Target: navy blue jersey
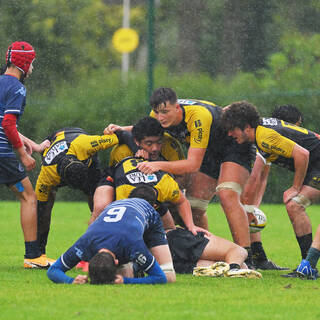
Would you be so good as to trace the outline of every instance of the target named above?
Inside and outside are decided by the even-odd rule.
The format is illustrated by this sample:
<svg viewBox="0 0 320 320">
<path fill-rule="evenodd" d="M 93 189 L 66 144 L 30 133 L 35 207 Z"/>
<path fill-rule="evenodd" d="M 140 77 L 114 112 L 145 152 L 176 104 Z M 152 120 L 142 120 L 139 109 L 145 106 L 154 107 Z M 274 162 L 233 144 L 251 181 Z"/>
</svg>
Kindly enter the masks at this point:
<svg viewBox="0 0 320 320">
<path fill-rule="evenodd" d="M 0 78 L 0 157 L 15 157 L 11 143 L 8 140 L 3 130 L 2 123 L 5 114 L 13 114 L 17 115 L 18 119 L 23 113 L 25 107 L 26 101 L 26 89 L 24 85 L 15 77 L 10 75 L 1 75 Z"/>
<path fill-rule="evenodd" d="M 80 260 L 89 261 L 100 249 L 105 248 L 113 252 L 119 261 L 119 264 L 124 264 L 133 261 L 137 263 L 141 269 L 146 271 L 154 265 L 155 260 L 149 251 L 143 239 L 144 233 L 152 229 L 161 222 L 159 215 L 147 201 L 137 198 L 116 201 L 110 205 L 103 211 L 95 222 L 91 224 L 84 235 L 68 250 L 61 256 L 61 261 L 68 270 L 74 267 Z"/>
</svg>

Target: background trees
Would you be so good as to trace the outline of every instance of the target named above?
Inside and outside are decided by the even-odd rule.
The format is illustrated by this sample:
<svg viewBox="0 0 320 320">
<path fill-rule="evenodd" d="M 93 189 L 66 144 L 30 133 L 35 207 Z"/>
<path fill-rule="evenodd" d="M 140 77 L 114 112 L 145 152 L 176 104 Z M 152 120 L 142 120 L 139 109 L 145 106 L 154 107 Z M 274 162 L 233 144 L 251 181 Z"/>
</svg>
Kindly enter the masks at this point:
<svg viewBox="0 0 320 320">
<path fill-rule="evenodd" d="M 246 99 L 257 105 L 262 115 L 269 115 L 276 104 L 296 104 L 304 113 L 306 127 L 319 132 L 319 109 L 320 5 L 318 1 L 276 0 L 214 0 L 183 1 L 173 0 L 155 0 L 155 43 L 156 59 L 154 75 L 155 86 L 172 86 L 182 98 L 198 98 L 210 100 L 220 105 L 225 105 L 235 100 Z M 26 82 L 28 90 L 28 105 L 20 126 L 22 132 L 39 141 L 55 129 L 65 126 L 79 126 L 91 133 L 100 133 L 109 122 L 124 124 L 133 123 L 149 111 L 146 85 L 147 7 L 147 0 L 131 0 L 131 26 L 139 32 L 140 44 L 137 50 L 130 55 L 130 69 L 128 85 L 122 83 L 120 75 L 121 55 L 114 50 L 111 44 L 112 35 L 122 25 L 122 1 L 92 0 L 14 0 L 8 1 L 0 0 L 0 61 L 4 64 L 6 48 L 13 41 L 23 39 L 33 44 L 37 52 L 34 75 Z M 281 181 L 276 181 L 278 174 L 273 175 L 264 201 L 280 202 L 282 192 L 291 179 L 290 174 L 286 182 L 282 178 L 287 174 L 281 174 Z M 1 197 L 7 197 L 5 188 L 1 188 Z M 102 157 L 103 161 L 109 156 L 107 151 Z"/>
</svg>

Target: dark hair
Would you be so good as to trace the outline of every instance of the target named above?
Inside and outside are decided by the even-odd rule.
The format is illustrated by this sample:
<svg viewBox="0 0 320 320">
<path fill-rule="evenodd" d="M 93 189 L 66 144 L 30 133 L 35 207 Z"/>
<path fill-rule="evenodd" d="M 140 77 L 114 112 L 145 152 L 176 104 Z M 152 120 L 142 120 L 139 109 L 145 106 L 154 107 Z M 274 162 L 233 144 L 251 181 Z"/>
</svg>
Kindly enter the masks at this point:
<svg viewBox="0 0 320 320">
<path fill-rule="evenodd" d="M 161 125 L 156 119 L 149 116 L 148 116 L 141 119 L 133 126 L 132 133 L 133 137 L 139 142 L 145 138 L 148 137 L 153 136 L 157 136 L 162 137 L 164 134 L 164 129 Z"/>
<path fill-rule="evenodd" d="M 150 203 L 149 204 L 153 206 L 156 202 L 157 198 L 157 190 L 153 187 L 147 184 L 142 185 L 138 186 L 130 192 L 128 199 L 129 198 L 140 198 L 145 200 Z"/>
<path fill-rule="evenodd" d="M 102 251 L 93 256 L 89 262 L 89 272 L 90 284 L 111 284 L 115 282 L 117 268 L 113 256 L 108 252 Z"/>
<path fill-rule="evenodd" d="M 166 104 L 167 100 L 168 101 L 172 104 L 176 103 L 177 101 L 177 96 L 174 90 L 170 88 L 160 87 L 153 92 L 150 98 L 150 104 L 153 110 L 154 109 L 158 109 L 161 104 Z"/>
<path fill-rule="evenodd" d="M 298 108 L 292 105 L 288 104 L 289 105 L 284 105 L 276 106 L 272 114 L 272 117 L 275 118 L 291 123 L 295 124 L 299 121 L 301 120 L 301 124 L 303 121 L 303 116 L 301 112 L 300 112 Z"/>
<path fill-rule="evenodd" d="M 65 155 L 59 160 L 57 167 L 57 171 L 61 178 L 63 183 L 64 182 L 69 186 L 81 190 L 85 190 L 88 182 L 88 167 L 84 163 L 79 160 L 73 155 Z"/>
<path fill-rule="evenodd" d="M 247 125 L 249 125 L 253 128 L 256 128 L 258 126 L 260 117 L 257 108 L 253 105 L 247 101 L 238 101 L 240 102 L 235 102 L 230 105 L 224 109 L 221 122 L 223 127 L 227 130 L 232 130 L 236 128 L 241 128 L 239 129 L 244 130 Z"/>
</svg>

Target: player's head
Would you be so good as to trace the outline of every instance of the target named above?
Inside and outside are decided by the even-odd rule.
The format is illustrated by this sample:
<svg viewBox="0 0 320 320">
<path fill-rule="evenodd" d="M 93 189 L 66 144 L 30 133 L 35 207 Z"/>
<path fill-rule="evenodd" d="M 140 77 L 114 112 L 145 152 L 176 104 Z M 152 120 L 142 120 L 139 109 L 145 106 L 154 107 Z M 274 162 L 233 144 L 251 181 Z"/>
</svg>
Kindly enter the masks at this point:
<svg viewBox="0 0 320 320">
<path fill-rule="evenodd" d="M 145 185 L 141 185 L 132 190 L 130 194 L 129 193 L 129 198 L 140 198 L 146 200 L 150 205 L 154 206 L 156 202 L 157 198 L 157 190 L 153 187 L 147 184 L 143 184 Z"/>
<path fill-rule="evenodd" d="M 162 127 L 166 128 L 173 125 L 177 125 L 179 123 L 177 119 L 179 115 L 180 108 L 177 102 L 177 96 L 174 90 L 167 88 L 162 87 L 155 90 L 152 94 L 150 100 L 150 104 L 155 114 L 157 119 L 160 123 Z"/>
<path fill-rule="evenodd" d="M 24 77 L 31 74 L 33 69 L 32 63 L 35 59 L 36 55 L 34 48 L 28 43 L 23 41 L 16 41 L 18 42 L 13 42 L 8 48 L 6 55 L 6 63 L 7 67 L 9 67 L 13 65 L 21 71 Z"/>
<path fill-rule="evenodd" d="M 272 117 L 275 118 L 294 124 L 301 126 L 303 122 L 303 116 L 302 114 L 297 107 L 294 106 L 289 104 L 290 105 L 284 105 L 276 106 L 272 114 Z"/>
<path fill-rule="evenodd" d="M 256 107 L 250 103 L 246 101 L 238 101 L 240 102 L 235 102 L 224 108 L 221 122 L 223 126 L 228 132 L 229 136 L 231 136 L 236 139 L 238 143 L 242 143 L 248 141 L 254 142 L 252 140 L 253 139 L 249 133 L 258 126 L 260 118 L 258 111 Z"/>
<path fill-rule="evenodd" d="M 132 132 L 133 137 L 137 145 L 144 150 L 149 153 L 149 160 L 157 160 L 160 154 L 163 140 L 164 129 L 156 119 L 151 117 L 144 117 L 137 122 L 133 127 Z"/>
<path fill-rule="evenodd" d="M 57 169 L 58 173 L 62 179 L 68 186 L 85 191 L 88 181 L 88 167 L 84 163 L 79 160 L 73 155 L 66 155 L 58 162 Z"/>
<path fill-rule="evenodd" d="M 89 272 L 90 284 L 110 284 L 114 283 L 116 276 L 117 269 L 114 256 L 109 252 L 104 251 L 100 251 L 94 256 L 93 256 L 89 262 Z"/>
</svg>

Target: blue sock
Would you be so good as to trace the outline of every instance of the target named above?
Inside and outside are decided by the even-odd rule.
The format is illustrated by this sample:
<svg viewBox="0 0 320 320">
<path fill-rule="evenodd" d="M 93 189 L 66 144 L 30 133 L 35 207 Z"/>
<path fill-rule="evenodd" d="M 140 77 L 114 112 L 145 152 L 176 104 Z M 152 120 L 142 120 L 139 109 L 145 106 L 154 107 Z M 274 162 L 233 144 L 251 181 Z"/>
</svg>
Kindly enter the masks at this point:
<svg viewBox="0 0 320 320">
<path fill-rule="evenodd" d="M 309 261 L 312 268 L 315 268 L 320 257 L 320 250 L 317 249 L 313 247 L 310 247 L 310 248 L 307 255 L 306 260 L 308 260 Z"/>
</svg>

